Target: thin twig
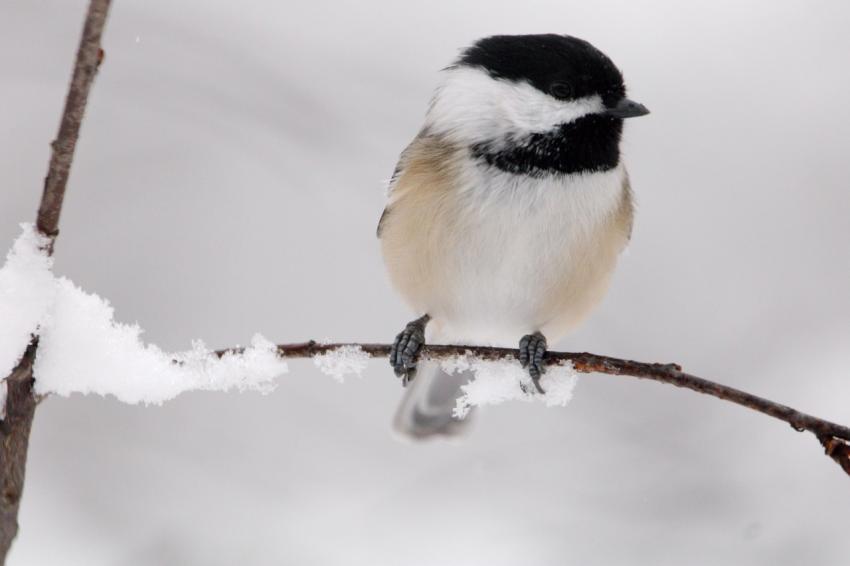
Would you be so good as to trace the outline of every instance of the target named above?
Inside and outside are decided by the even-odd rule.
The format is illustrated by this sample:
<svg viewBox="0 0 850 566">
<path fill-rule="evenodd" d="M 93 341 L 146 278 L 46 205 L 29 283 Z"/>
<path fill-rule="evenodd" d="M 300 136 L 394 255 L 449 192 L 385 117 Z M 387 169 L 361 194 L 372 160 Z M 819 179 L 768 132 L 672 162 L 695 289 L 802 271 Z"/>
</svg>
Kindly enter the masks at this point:
<svg viewBox="0 0 850 566">
<path fill-rule="evenodd" d="M 103 52 L 100 46 L 101 38 L 111 0 L 92 0 L 89 6 L 57 136 L 51 145 L 52 151 L 37 217 L 37 228 L 44 235 L 55 237 L 58 233 L 58 224 L 75 149 L 91 86 L 103 57 Z"/>
<path fill-rule="evenodd" d="M 58 233 L 58 224 L 74 153 L 92 81 L 102 60 L 101 38 L 111 0 L 91 0 L 87 13 L 57 137 L 51 144 L 52 152 L 37 217 L 37 229 L 50 239 L 48 253 L 52 254 L 54 241 Z M 32 391 L 32 366 L 37 347 L 37 339 L 34 339 L 11 374 L 6 378 L 7 394 L 4 419 L 0 425 L 0 482 L 3 488 L 0 492 L 0 565 L 5 564 L 7 553 L 18 531 L 17 519 L 24 480 L 29 437 L 36 404 Z"/>
<path fill-rule="evenodd" d="M 551 364 L 562 364 L 570 362 L 577 371 L 583 373 L 599 373 L 647 379 L 688 389 L 742 406 L 785 422 L 798 431 L 808 431 L 815 435 L 823 445 L 828 455 L 850 476 L 850 428 L 804 413 L 792 408 L 746 392 L 683 372 L 678 364 L 647 363 L 586 353 L 548 352 L 545 360 Z M 310 357 L 331 351 L 342 346 L 357 346 L 370 355 L 376 357 L 387 357 L 391 346 L 387 344 L 372 344 L 340 343 L 326 344 L 310 341 L 301 343 L 277 345 L 277 352 L 281 357 L 290 358 Z M 518 350 L 505 348 L 446 345 L 427 345 L 421 352 L 422 358 L 439 359 L 470 353 L 479 359 L 494 360 L 506 358 L 518 358 Z M 238 352 L 242 349 L 229 349 L 216 352 L 220 357 L 228 352 Z"/>
</svg>

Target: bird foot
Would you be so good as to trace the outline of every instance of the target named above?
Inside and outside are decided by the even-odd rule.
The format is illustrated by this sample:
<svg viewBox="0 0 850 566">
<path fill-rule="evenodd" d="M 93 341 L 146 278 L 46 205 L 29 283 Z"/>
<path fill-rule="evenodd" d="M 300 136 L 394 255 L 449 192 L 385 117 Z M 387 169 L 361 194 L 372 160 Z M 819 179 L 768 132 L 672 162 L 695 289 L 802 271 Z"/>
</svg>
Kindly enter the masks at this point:
<svg viewBox="0 0 850 566">
<path fill-rule="evenodd" d="M 402 385 L 406 387 L 411 382 L 415 375 L 419 354 L 425 343 L 425 328 L 431 316 L 427 315 L 408 323 L 403 331 L 397 335 L 390 351 L 389 358 L 390 363 L 394 370 L 396 376 L 402 378 Z"/>
<path fill-rule="evenodd" d="M 544 357 L 547 350 L 547 342 L 545 337 L 540 332 L 536 332 L 525 336 L 520 340 L 519 347 L 519 360 L 522 366 L 527 369 L 536 390 L 541 394 L 545 394 L 545 390 L 541 386 L 539 382 L 542 375 L 545 371 L 545 366 Z M 525 386 L 522 391 L 526 392 Z"/>
</svg>

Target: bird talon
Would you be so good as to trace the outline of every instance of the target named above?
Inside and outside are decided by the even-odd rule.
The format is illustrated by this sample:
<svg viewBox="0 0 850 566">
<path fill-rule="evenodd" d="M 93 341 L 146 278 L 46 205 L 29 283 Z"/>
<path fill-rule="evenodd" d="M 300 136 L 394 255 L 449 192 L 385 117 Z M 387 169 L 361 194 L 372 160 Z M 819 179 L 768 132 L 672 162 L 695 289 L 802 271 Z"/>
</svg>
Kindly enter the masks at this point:
<svg viewBox="0 0 850 566">
<path fill-rule="evenodd" d="M 536 332 L 525 336 L 520 340 L 519 347 L 519 360 L 523 368 L 527 368 L 536 391 L 541 394 L 545 394 L 545 391 L 540 384 L 541 375 L 546 371 L 544 358 L 547 350 L 547 345 L 546 338 L 540 332 Z M 523 392 L 528 393 L 525 387 L 521 385 Z"/>
<path fill-rule="evenodd" d="M 393 368 L 395 375 L 402 379 L 402 385 L 406 387 L 414 378 L 420 351 L 425 344 L 425 327 L 430 319 L 428 314 L 407 324 L 404 330 L 396 336 L 395 340 L 390 350 L 389 359 L 390 364 Z"/>
</svg>

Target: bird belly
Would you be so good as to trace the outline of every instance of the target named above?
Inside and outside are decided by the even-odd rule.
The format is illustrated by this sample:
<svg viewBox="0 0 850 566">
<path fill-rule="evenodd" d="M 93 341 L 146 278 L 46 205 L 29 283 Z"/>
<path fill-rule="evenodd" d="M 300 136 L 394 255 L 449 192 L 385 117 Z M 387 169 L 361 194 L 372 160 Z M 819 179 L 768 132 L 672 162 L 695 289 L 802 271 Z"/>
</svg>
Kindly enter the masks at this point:
<svg viewBox="0 0 850 566">
<path fill-rule="evenodd" d="M 420 215 L 414 233 L 401 240 L 391 232 L 394 221 L 383 238 L 385 255 L 405 256 L 407 261 L 387 261 L 391 276 L 399 290 L 418 311 L 431 314 L 433 327 L 442 342 L 514 346 L 521 336 L 540 330 L 553 342 L 581 321 L 603 296 L 617 257 L 629 237 L 625 214 L 631 222 L 631 205 L 624 187 L 624 171 L 619 167 L 609 172 L 538 179 L 489 170 L 467 173 L 453 190 L 435 192 L 431 205 L 419 201 L 413 207 L 427 206 L 429 213 Z M 397 215 L 406 205 L 402 196 L 394 203 L 391 216 Z"/>
</svg>

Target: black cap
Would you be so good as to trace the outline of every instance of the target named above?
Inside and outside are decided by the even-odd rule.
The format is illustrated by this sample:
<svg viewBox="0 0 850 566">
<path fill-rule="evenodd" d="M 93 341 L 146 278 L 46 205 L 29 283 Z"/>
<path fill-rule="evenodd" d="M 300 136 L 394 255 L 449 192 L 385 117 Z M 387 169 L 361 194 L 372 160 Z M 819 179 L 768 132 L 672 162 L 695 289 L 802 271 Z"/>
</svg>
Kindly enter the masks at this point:
<svg viewBox="0 0 850 566">
<path fill-rule="evenodd" d="M 606 106 L 614 108 L 625 96 L 625 88 L 621 72 L 608 57 L 588 42 L 571 36 L 552 34 L 536 35 L 498 35 L 481 39 L 463 52 L 455 65 L 479 67 L 487 71 L 492 77 L 515 81 L 526 81 L 539 90 L 560 99 L 571 100 L 598 94 Z"/>
</svg>

